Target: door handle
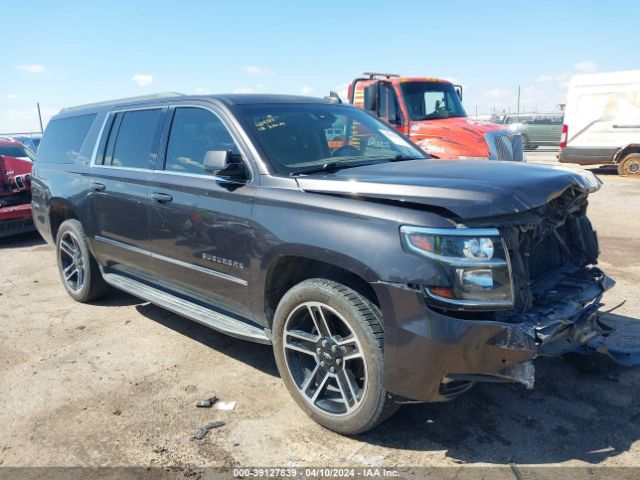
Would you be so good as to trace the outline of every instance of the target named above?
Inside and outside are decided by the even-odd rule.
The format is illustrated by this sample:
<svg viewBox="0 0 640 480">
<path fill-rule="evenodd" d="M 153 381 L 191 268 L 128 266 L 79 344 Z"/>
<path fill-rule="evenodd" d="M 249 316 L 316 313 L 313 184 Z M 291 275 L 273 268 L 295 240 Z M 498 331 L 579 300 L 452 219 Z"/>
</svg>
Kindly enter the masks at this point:
<svg viewBox="0 0 640 480">
<path fill-rule="evenodd" d="M 168 203 L 172 201 L 173 199 L 174 198 L 170 195 L 165 193 L 155 192 L 151 195 L 153 200 L 159 203 Z"/>
<path fill-rule="evenodd" d="M 104 191 L 106 188 L 107 187 L 103 184 L 98 182 L 91 182 L 90 185 L 93 190 L 98 191 Z"/>
</svg>

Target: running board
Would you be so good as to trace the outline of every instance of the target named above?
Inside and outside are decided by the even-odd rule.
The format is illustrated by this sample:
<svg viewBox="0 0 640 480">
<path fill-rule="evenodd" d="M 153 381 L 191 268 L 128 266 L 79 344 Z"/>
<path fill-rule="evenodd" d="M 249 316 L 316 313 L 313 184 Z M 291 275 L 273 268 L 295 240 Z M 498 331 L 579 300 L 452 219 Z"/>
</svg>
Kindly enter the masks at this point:
<svg viewBox="0 0 640 480">
<path fill-rule="evenodd" d="M 130 278 L 119 274 L 103 272 L 103 278 L 110 285 L 163 308 L 233 337 L 264 344 L 271 344 L 271 340 L 265 330 L 211 309 L 196 304 Z"/>
</svg>

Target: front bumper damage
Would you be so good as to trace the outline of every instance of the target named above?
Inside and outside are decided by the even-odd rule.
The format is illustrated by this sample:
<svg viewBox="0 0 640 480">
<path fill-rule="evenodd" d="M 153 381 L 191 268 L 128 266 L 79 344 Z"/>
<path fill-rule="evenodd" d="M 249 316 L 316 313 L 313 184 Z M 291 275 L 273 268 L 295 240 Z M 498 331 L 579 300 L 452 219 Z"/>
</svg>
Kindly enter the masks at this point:
<svg viewBox="0 0 640 480">
<path fill-rule="evenodd" d="M 609 318 L 604 320 L 600 311 L 602 294 L 616 283 L 596 268 L 563 272 L 562 280 L 554 284 L 553 289 L 537 295 L 533 308 L 527 312 L 502 321 L 458 318 L 449 313 L 430 308 L 419 291 L 403 285 L 380 282 L 373 285 L 380 300 L 385 320 L 385 352 L 384 385 L 390 393 L 408 400 L 429 401 L 447 401 L 469 389 L 475 382 L 516 382 L 533 389 L 535 370 L 532 360 L 538 356 L 556 356 L 570 352 L 587 353 L 598 352 L 608 354 L 612 359 L 624 365 L 640 365 L 640 321 L 629 321 L 624 325 Z M 625 332 L 615 332 L 621 326 Z"/>
</svg>

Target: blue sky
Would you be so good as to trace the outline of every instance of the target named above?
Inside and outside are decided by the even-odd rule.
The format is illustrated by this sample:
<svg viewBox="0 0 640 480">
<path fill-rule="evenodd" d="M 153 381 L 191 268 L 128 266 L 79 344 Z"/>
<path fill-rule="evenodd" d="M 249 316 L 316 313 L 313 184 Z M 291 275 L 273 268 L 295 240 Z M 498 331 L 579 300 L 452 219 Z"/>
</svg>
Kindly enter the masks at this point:
<svg viewBox="0 0 640 480">
<path fill-rule="evenodd" d="M 364 71 L 384 71 L 416 76 L 437 76 L 454 79 L 465 86 L 464 103 L 468 113 L 488 113 L 493 109 L 515 109 L 517 85 L 521 85 L 524 109 L 549 110 L 564 99 L 567 81 L 573 73 L 640 68 L 640 40 L 637 35 L 640 1 L 473 1 L 457 0 L 388 2 L 272 1 L 85 1 L 36 1 L 3 3 L 0 42 L 0 132 L 38 129 L 34 105 L 39 100 L 46 120 L 62 107 L 95 101 L 165 91 L 191 93 L 262 92 L 326 95 L 330 89 L 343 91 L 350 80 Z"/>
</svg>

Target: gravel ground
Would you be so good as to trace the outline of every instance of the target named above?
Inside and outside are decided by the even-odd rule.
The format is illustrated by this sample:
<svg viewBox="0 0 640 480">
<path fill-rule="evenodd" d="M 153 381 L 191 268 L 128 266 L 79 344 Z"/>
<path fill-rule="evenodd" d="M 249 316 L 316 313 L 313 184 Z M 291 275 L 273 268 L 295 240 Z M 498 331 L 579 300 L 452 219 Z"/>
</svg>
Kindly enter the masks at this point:
<svg viewBox="0 0 640 480">
<path fill-rule="evenodd" d="M 486 473 L 490 478 L 513 478 L 510 466 L 640 466 L 640 368 L 614 368 L 598 374 L 581 374 L 561 359 L 541 359 L 536 362 L 537 378 L 534 391 L 517 385 L 484 384 L 450 403 L 407 406 L 375 431 L 356 438 L 344 437 L 323 429 L 307 418 L 289 397 L 277 373 L 270 347 L 234 340 L 123 293 L 115 293 L 105 300 L 89 306 L 73 302 L 59 283 L 52 249 L 35 234 L 2 240 L 0 270 L 0 458 L 1 466 L 158 466 L 189 473 L 191 468 L 254 466 L 393 466 L 405 473 L 418 466 L 454 466 L 469 464 L 505 468 Z M 619 282 L 605 297 L 608 308 L 627 300 L 615 313 L 617 318 L 634 320 L 638 317 L 640 269 L 640 183 L 603 170 L 597 171 L 605 185 L 591 200 L 590 215 L 599 233 L 602 253 L 600 266 Z M 233 411 L 195 408 L 197 401 L 215 394 L 223 401 L 238 401 Z M 192 439 L 198 429 L 214 419 L 227 422 L 199 441 Z M 555 164 L 555 152 L 529 152 L 528 160 Z"/>
</svg>

